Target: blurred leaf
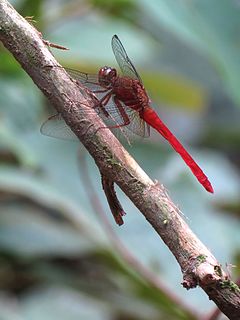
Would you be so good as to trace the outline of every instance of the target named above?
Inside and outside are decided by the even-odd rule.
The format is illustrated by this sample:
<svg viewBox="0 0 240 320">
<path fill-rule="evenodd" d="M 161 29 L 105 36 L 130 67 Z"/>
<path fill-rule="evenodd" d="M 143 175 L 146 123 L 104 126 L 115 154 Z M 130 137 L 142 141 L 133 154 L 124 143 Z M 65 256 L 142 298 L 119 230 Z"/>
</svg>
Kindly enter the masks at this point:
<svg viewBox="0 0 240 320">
<path fill-rule="evenodd" d="M 232 126 L 224 126 L 220 124 L 218 125 L 212 125 L 206 133 L 204 139 L 203 138 L 203 143 L 210 146 L 213 146 L 220 149 L 225 150 L 229 152 L 232 150 L 236 150 L 236 149 L 240 144 L 240 128 L 236 123 L 236 126 L 233 122 Z"/>
<path fill-rule="evenodd" d="M 12 55 L 9 54 L 9 50 L 8 52 L 5 48 L 1 48 L 1 43 L 0 46 L 0 51 L 1 59 L 0 70 L 1 78 L 2 78 L 4 74 L 9 77 L 10 75 L 12 76 L 14 75 L 15 77 L 20 76 L 22 75 L 22 71 L 19 65 Z"/>
<path fill-rule="evenodd" d="M 234 264 L 234 268 L 233 266 L 232 271 L 230 268 L 231 273 L 235 274 L 234 275 L 234 278 L 238 281 L 236 281 L 239 287 L 240 287 L 240 268 L 237 266 L 240 266 L 240 250 L 238 250 L 235 255 Z M 230 267 L 231 269 L 231 266 Z"/>
<path fill-rule="evenodd" d="M 0 305 L 1 311 L 0 320 L 41 320 L 43 319 L 48 320 L 64 320 L 62 319 L 75 320 L 83 319 L 90 320 L 103 320 L 111 319 L 110 314 L 110 308 L 105 304 L 101 303 L 95 299 L 70 289 L 57 286 L 58 287 L 48 287 L 32 291 L 20 301 L 17 301 L 8 297 L 0 296 Z"/>
<path fill-rule="evenodd" d="M 32 149 L 28 147 L 22 134 L 24 132 L 28 132 L 35 129 L 39 122 L 39 118 L 42 106 L 41 105 L 41 95 L 37 88 L 33 85 L 31 80 L 26 76 L 21 75 L 21 77 L 12 79 L 11 77 L 0 78 L 0 115 L 1 113 L 0 122 L 0 148 L 7 151 L 14 155 L 21 165 L 28 167 L 36 168 L 38 162 Z"/>
<path fill-rule="evenodd" d="M 204 53 L 215 68 L 225 84 L 230 94 L 240 106 L 240 93 L 239 88 L 240 76 L 240 71 L 239 56 L 240 50 L 238 33 L 236 32 L 240 27 L 240 10 L 239 5 L 236 1 L 222 0 L 223 1 L 214 0 L 210 1 L 206 0 L 199 1 L 195 0 L 191 1 L 160 0 L 148 2 L 143 0 L 142 3 L 148 13 L 167 29 L 170 33 L 174 33 L 190 45 Z"/>
<path fill-rule="evenodd" d="M 81 235 L 81 232 L 76 227 L 68 225 L 68 224 L 46 216 L 46 212 L 36 205 L 18 198 L 14 201 L 10 198 L 8 203 L 1 202 L 1 212 L 3 213 L 0 218 L 1 223 L 0 232 L 0 246 L 2 250 L 11 251 L 17 254 L 38 256 L 51 254 L 50 255 L 64 254 L 69 255 L 85 252 L 96 246 Z"/>
<path fill-rule="evenodd" d="M 19 135 L 14 134 L 14 131 L 13 131 L 0 121 L 0 139 L 1 143 L 0 145 L 0 149 L 4 154 L 4 150 L 5 150 L 14 156 L 19 163 L 24 166 L 27 167 L 35 169 L 37 168 L 38 161 L 34 154 L 33 150 L 27 146 L 23 138 Z M 5 159 L 1 159 L 1 154 L 0 156 L 0 162 Z"/>
<path fill-rule="evenodd" d="M 226 212 L 231 214 L 235 216 L 240 218 L 240 201 L 236 201 L 228 202 L 224 201 L 224 202 L 219 201 L 216 205 L 218 209 L 219 209 L 226 214 Z"/>
<path fill-rule="evenodd" d="M 125 18 L 129 17 L 133 18 L 138 11 L 138 8 L 137 1 L 133 0 L 117 0 L 113 1 L 105 0 L 90 0 L 90 1 L 95 8 L 111 15 L 117 18 Z"/>
<path fill-rule="evenodd" d="M 138 319 L 159 319 L 159 317 L 180 320 L 186 320 L 195 319 L 195 317 L 185 309 L 185 307 L 175 301 L 163 290 L 149 284 L 148 281 L 134 271 L 131 267 L 126 265 L 125 262 L 115 256 L 113 252 L 109 251 L 101 251 L 99 250 L 94 253 L 78 256 L 74 258 L 69 257 L 49 258 L 45 260 L 37 260 L 15 261 L 12 257 L 12 265 L 7 268 L 0 273 L 0 279 L 5 275 L 5 285 L 9 285 L 10 288 L 21 293 L 21 301 L 28 298 L 28 293 L 31 293 L 30 299 L 34 294 L 33 290 L 38 287 L 42 287 L 47 284 L 49 286 L 58 286 L 59 290 L 67 287 L 75 293 L 80 292 L 98 300 L 98 303 L 104 304 L 113 311 L 118 314 L 125 314 L 125 316 L 132 316 Z M 49 301 L 49 308 L 54 309 L 51 298 Z"/>
<path fill-rule="evenodd" d="M 18 6 L 18 10 L 24 18 L 25 17 L 32 17 L 33 15 L 33 19 L 38 19 L 40 16 L 41 12 L 41 8 L 44 1 L 42 0 L 37 0 L 33 1 L 29 0 L 22 0 Z"/>
<path fill-rule="evenodd" d="M 121 263 L 120 260 L 120 265 L 113 268 L 116 270 L 116 274 L 112 278 L 115 283 L 120 287 L 123 292 L 122 303 L 122 308 L 127 310 L 131 310 L 133 302 L 134 301 L 136 305 L 132 307 L 134 311 L 135 307 L 138 311 L 140 317 L 141 314 L 144 318 L 148 319 L 149 314 L 150 310 L 149 307 L 151 305 L 159 311 L 161 316 L 172 319 L 196 319 L 186 311 L 179 300 L 179 304 L 172 300 L 170 296 L 167 295 L 165 291 L 157 288 L 148 283 L 148 281 L 132 270 L 131 266 L 126 265 Z M 123 279 L 122 272 L 127 279 Z M 119 267 L 123 267 L 120 270 Z M 155 318 L 153 316 L 149 318 Z"/>
<path fill-rule="evenodd" d="M 152 96 L 155 101 L 162 104 L 172 105 L 187 109 L 196 112 L 201 111 L 206 108 L 207 104 L 207 92 L 199 85 L 183 78 L 178 75 L 163 74 L 157 73 L 143 73 L 144 82 L 145 86 L 149 89 L 150 96 Z"/>
<path fill-rule="evenodd" d="M 2 169 L 0 176 L 0 189 L 2 193 L 1 210 L 3 213 L 0 217 L 1 221 L 0 242 L 0 247 L 24 255 L 31 255 L 54 254 L 64 253 L 66 255 L 72 254 L 78 252 L 84 252 L 95 246 L 102 243 L 102 239 L 93 226 L 88 223 L 84 215 L 81 211 L 80 207 L 76 208 L 73 204 L 50 188 L 46 188 L 45 182 L 35 178 L 29 174 L 22 174 L 15 170 L 7 170 Z"/>
<path fill-rule="evenodd" d="M 25 320 L 23 316 L 20 313 L 18 301 L 13 297 L 2 293 L 0 296 L 0 308 L 1 312 L 0 316 L 0 320 Z"/>
<path fill-rule="evenodd" d="M 0 111 L 2 116 L 1 122 L 6 123 L 12 130 L 16 132 L 23 131 L 29 131 L 33 128 L 38 124 L 40 114 L 42 109 L 41 98 L 42 96 L 40 92 L 32 82 L 32 80 L 26 75 L 22 75 L 21 79 L 11 78 L 0 78 Z"/>
<path fill-rule="evenodd" d="M 31 296 L 25 298 L 22 304 L 23 310 L 24 319 L 28 320 L 40 320 L 44 319 L 48 320 L 59 320 L 63 319 L 74 320 L 84 319 L 95 320 L 104 320 L 110 319 L 110 311 L 105 305 L 94 299 L 79 293 L 69 290 L 62 288 L 57 287 L 55 288 L 44 289 L 31 294 Z"/>
</svg>

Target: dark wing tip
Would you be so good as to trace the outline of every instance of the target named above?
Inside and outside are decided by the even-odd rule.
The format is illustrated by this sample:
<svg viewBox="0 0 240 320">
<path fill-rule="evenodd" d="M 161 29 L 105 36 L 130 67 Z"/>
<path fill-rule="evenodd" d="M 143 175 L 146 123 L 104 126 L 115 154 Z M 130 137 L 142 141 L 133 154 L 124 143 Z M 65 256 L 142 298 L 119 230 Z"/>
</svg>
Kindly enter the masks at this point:
<svg viewBox="0 0 240 320">
<path fill-rule="evenodd" d="M 113 47 L 113 43 L 116 41 L 120 41 L 119 37 L 115 34 L 114 36 L 113 34 L 112 41 L 112 45 Z"/>
</svg>

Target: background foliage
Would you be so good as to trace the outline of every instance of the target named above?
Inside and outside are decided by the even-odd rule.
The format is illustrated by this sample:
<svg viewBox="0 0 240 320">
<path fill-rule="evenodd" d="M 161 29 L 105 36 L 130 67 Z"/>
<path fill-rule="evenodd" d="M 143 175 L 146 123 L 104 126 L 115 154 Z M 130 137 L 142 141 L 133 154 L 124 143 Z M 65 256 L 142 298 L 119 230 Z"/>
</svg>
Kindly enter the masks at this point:
<svg viewBox="0 0 240 320">
<path fill-rule="evenodd" d="M 119 191 L 119 198 L 127 213 L 124 226 L 119 229 L 114 223 L 102 192 L 98 172 L 93 162 L 78 144 L 49 138 L 40 135 L 39 130 L 41 124 L 53 111 L 37 88 L 5 49 L 0 45 L 0 291 L 0 319 L 59 319 L 194 319 L 189 307 L 197 317 L 197 310 L 209 311 L 215 307 L 199 289 L 186 292 L 181 286 L 181 273 L 176 262 L 159 238 L 127 198 Z M 194 0 L 190 1 L 182 0 L 125 0 L 109 1 L 105 0 L 39 1 L 10 1 L 23 16 L 34 16 L 36 28 L 41 31 L 45 39 L 69 47 L 70 51 L 50 50 L 63 65 L 88 72 L 95 72 L 103 65 L 116 66 L 110 46 L 112 34 L 118 34 L 141 75 L 155 107 L 164 121 L 185 144 L 207 174 L 213 184 L 216 193 L 212 196 L 206 193 L 197 182 L 183 162 L 159 136 L 153 132 L 151 139 L 136 141 L 130 146 L 125 143 L 129 151 L 152 178 L 157 179 L 167 187 L 171 196 L 185 214 L 192 229 L 222 263 L 238 264 L 238 268 L 230 270 L 235 280 L 239 271 L 239 220 L 240 204 L 239 200 L 240 136 L 239 116 L 240 98 L 239 30 L 240 26 L 240 3 L 236 0 Z M 133 255 L 163 283 L 156 286 L 139 270 L 139 264 L 129 262 L 122 252 Z M 111 231 L 90 204 L 100 200 L 118 240 L 112 237 Z M 87 172 L 94 187 L 91 191 L 81 172 Z M 127 249 L 118 249 L 122 241 Z M 182 302 L 176 301 L 176 295 Z"/>
</svg>

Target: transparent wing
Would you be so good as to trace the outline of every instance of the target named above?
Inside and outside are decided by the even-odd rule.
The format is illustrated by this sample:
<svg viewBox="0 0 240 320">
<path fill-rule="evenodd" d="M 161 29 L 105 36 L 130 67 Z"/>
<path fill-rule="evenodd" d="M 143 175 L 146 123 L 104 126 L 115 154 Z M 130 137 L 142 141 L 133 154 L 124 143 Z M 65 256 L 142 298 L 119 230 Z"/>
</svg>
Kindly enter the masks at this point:
<svg viewBox="0 0 240 320">
<path fill-rule="evenodd" d="M 43 123 L 40 129 L 40 132 L 44 135 L 52 137 L 61 139 L 74 141 L 78 141 L 77 137 L 66 123 L 60 114 L 57 114 L 52 116 L 47 120 Z"/>
<path fill-rule="evenodd" d="M 127 107 L 121 102 L 120 102 L 125 113 L 127 118 L 129 119 L 129 124 L 126 123 L 121 113 L 114 102 L 112 96 L 111 98 L 106 106 L 104 106 L 106 112 L 103 112 L 99 107 L 96 111 L 103 120 L 107 128 L 111 129 L 116 135 L 122 134 L 125 135 L 124 131 L 127 130 L 131 131 L 133 133 L 142 137 L 148 137 L 150 134 L 150 127 L 139 117 L 139 113 Z M 77 137 L 66 123 L 60 114 L 55 114 L 47 119 L 42 125 L 39 131 L 44 135 L 60 139 L 74 141 L 78 141 Z"/>
<path fill-rule="evenodd" d="M 99 111 L 99 115 L 102 119 L 108 128 L 112 129 L 116 128 L 117 129 L 121 129 L 125 130 L 126 129 L 137 135 L 141 136 L 142 137 L 148 137 L 150 134 L 150 128 L 146 122 L 141 119 L 138 112 L 128 107 L 122 102 L 119 99 L 118 103 L 120 103 L 123 111 L 125 113 L 125 117 L 123 117 L 123 115 L 120 111 L 118 107 L 116 105 L 113 99 L 113 97 L 111 97 L 109 101 L 105 107 L 106 112 L 104 113 Z M 128 125 L 126 122 L 126 117 L 129 121 Z M 108 116 L 106 116 L 106 113 L 107 112 Z"/>
<path fill-rule="evenodd" d="M 131 113 L 130 118 L 130 123 L 127 127 L 127 129 L 131 131 L 135 134 L 140 136 L 146 138 L 150 136 L 150 126 L 144 121 L 140 118 L 138 112 L 135 111 Z"/>
<path fill-rule="evenodd" d="M 142 84 L 142 81 L 134 66 L 131 61 L 126 52 L 120 40 L 117 35 L 114 35 L 112 39 L 112 49 L 118 64 L 123 74 L 124 75 L 134 79 L 138 79 Z"/>
<path fill-rule="evenodd" d="M 82 83 L 92 91 L 94 91 L 92 92 L 104 90 L 104 88 L 99 84 L 98 79 L 98 75 L 94 74 L 90 74 L 86 73 L 76 70 L 64 67 L 64 68 L 71 77 L 76 80 Z"/>
</svg>

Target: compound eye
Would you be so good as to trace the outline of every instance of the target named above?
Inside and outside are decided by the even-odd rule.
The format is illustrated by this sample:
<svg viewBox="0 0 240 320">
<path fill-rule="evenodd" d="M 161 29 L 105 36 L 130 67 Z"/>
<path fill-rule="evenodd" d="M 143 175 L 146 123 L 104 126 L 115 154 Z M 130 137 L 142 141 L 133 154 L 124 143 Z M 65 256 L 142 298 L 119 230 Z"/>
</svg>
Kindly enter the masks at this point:
<svg viewBox="0 0 240 320">
<path fill-rule="evenodd" d="M 109 67 L 105 67 L 105 72 L 106 76 L 109 76 L 110 75 L 111 77 L 113 69 Z"/>
<path fill-rule="evenodd" d="M 102 67 L 99 71 L 99 75 L 102 77 L 107 77 L 111 72 L 111 68 L 106 66 L 104 67 Z"/>
<path fill-rule="evenodd" d="M 102 67 L 99 71 L 98 77 L 99 81 L 100 84 L 105 87 L 110 87 L 116 79 L 117 75 L 116 69 L 106 66 L 104 67 Z"/>
</svg>

